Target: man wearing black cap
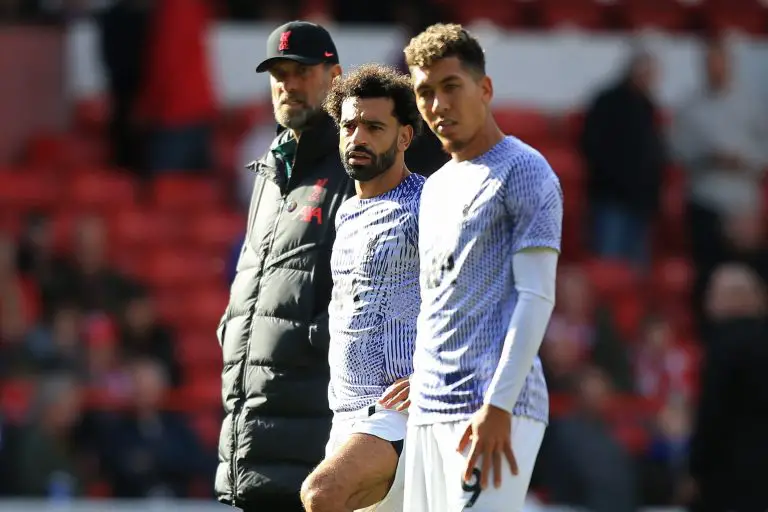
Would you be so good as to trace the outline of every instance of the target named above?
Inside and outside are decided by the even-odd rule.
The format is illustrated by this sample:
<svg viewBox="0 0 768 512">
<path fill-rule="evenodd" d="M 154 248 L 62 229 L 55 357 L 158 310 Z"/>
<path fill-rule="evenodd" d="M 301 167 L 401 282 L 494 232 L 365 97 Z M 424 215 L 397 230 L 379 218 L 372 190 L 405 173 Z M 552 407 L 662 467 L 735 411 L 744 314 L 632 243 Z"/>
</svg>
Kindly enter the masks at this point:
<svg viewBox="0 0 768 512">
<path fill-rule="evenodd" d="M 255 179 L 246 235 L 231 290 L 231 299 L 216 333 L 223 352 L 222 391 L 225 413 L 219 447 L 220 462 L 214 483 L 219 500 L 249 512 L 290 512 L 303 510 L 299 496 L 302 481 L 322 459 L 332 420 L 327 398 L 329 376 L 327 311 L 331 293 L 330 255 L 335 235 L 334 218 L 341 203 L 354 194 L 354 184 L 340 163 L 337 128 L 321 107 L 333 81 L 341 72 L 337 50 L 327 30 L 315 24 L 295 21 L 277 28 L 267 40 L 267 57 L 257 68 L 257 72 L 269 72 L 275 118 L 280 126 L 276 137 L 266 155 L 249 165 Z"/>
</svg>

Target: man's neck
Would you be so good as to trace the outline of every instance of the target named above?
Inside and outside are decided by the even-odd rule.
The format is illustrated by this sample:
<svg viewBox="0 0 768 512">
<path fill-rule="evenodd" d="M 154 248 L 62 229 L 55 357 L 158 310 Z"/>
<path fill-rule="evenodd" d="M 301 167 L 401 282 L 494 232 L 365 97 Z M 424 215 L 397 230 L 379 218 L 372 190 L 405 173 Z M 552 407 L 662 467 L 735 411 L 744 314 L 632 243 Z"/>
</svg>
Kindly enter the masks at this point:
<svg viewBox="0 0 768 512">
<path fill-rule="evenodd" d="M 356 181 L 355 186 L 358 198 L 363 199 L 368 199 L 382 195 L 397 187 L 407 176 L 411 174 L 403 162 L 399 162 L 376 178 L 365 182 Z"/>
<path fill-rule="evenodd" d="M 498 126 L 492 116 L 489 115 L 486 124 L 468 144 L 463 148 L 451 154 L 453 160 L 459 162 L 474 159 L 486 153 L 504 138 L 504 134 Z"/>
</svg>

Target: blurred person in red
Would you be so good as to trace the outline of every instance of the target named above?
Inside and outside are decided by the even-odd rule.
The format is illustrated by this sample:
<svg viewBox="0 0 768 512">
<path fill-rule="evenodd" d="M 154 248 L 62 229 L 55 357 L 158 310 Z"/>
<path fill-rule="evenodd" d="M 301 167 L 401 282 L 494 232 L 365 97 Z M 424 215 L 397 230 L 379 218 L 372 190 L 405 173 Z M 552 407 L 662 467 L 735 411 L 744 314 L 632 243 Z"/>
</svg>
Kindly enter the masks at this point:
<svg viewBox="0 0 768 512">
<path fill-rule="evenodd" d="M 691 352 L 681 347 L 675 338 L 675 334 L 671 325 L 667 320 L 659 316 L 651 316 L 644 323 L 635 358 L 635 370 L 638 391 L 647 398 L 657 400 L 663 403 L 675 399 L 689 400 L 693 397 L 695 365 Z"/>
<path fill-rule="evenodd" d="M 120 498 L 140 498 L 156 496 L 187 497 L 190 480 L 199 476 L 212 477 L 216 459 L 204 452 L 195 434 L 188 426 L 189 420 L 179 414 L 163 410 L 168 391 L 168 376 L 159 362 L 149 358 L 139 358 L 130 363 L 131 402 L 128 410 L 102 423 L 100 432 L 102 462 L 111 479 L 114 496 Z"/>
<path fill-rule="evenodd" d="M 592 219 L 591 232 L 595 254 L 602 257 L 623 259 L 643 270 L 650 262 L 650 229 L 659 207 L 661 183 L 667 157 L 662 131 L 657 123 L 658 114 L 653 92 L 658 78 L 658 66 L 654 57 L 646 51 L 638 50 L 631 56 L 626 71 L 617 83 L 600 92 L 587 111 L 580 145 L 586 164 Z"/>
<path fill-rule="evenodd" d="M 624 341 L 618 336 L 610 311 L 595 299 L 592 288 L 584 271 L 575 264 L 559 268 L 557 283 L 557 302 L 546 332 L 542 346 L 542 361 L 549 389 L 556 392 L 571 390 L 585 364 L 590 363 L 602 368 L 610 378 L 614 387 L 622 391 L 628 391 L 634 388 L 629 369 L 630 365 Z"/>
<path fill-rule="evenodd" d="M 557 504 L 583 507 L 592 512 L 636 512 L 637 496 L 634 464 L 628 453 L 611 432 L 611 427 L 605 419 L 608 407 L 613 397 L 613 391 L 604 373 L 595 367 L 587 367 L 580 373 L 575 390 L 576 407 L 574 412 L 568 416 L 554 421 L 549 430 L 539 459 L 541 484 L 545 487 L 551 500 Z"/>
<path fill-rule="evenodd" d="M 159 322 L 151 295 L 146 290 L 138 289 L 129 299 L 120 323 L 120 344 L 122 356 L 125 360 L 147 357 L 154 359 L 163 366 L 171 385 L 178 386 L 181 382 L 181 369 L 178 361 L 175 356 L 173 332 L 165 325 Z"/>
<path fill-rule="evenodd" d="M 712 269 L 727 258 L 723 229 L 726 218 L 747 210 L 762 211 L 762 181 L 768 161 L 768 114 L 760 101 L 756 101 L 747 91 L 733 80 L 731 52 L 723 38 L 707 41 L 704 50 L 704 89 L 683 106 L 677 114 L 672 138 L 678 159 L 687 173 L 688 183 L 687 213 L 692 256 L 700 277 L 694 297 L 701 298 Z M 698 314 L 701 307 L 700 301 L 696 300 L 695 304 Z"/>
<path fill-rule="evenodd" d="M 65 499 L 83 494 L 87 484 L 88 476 L 77 439 L 77 433 L 81 420 L 82 390 L 74 377 L 70 375 L 57 373 L 40 380 L 29 423 L 19 434 L 18 446 L 14 449 L 16 493 L 23 496 L 38 497 L 48 497 L 52 499 Z"/>
<path fill-rule="evenodd" d="M 115 324 L 107 316 L 100 315 L 93 315 L 85 320 L 84 334 L 87 347 L 87 380 L 91 387 L 98 390 L 105 399 L 113 401 L 123 400 L 129 394 L 131 387 L 130 376 L 124 361 L 121 357 Z"/>
<path fill-rule="evenodd" d="M 100 39 L 100 53 L 106 76 L 111 107 L 109 131 L 113 164 L 119 167 L 136 170 L 141 167 L 141 138 L 135 115 L 136 102 L 139 94 L 142 75 L 142 65 L 147 54 L 146 40 L 151 0 L 117 0 L 97 17 Z"/>
<path fill-rule="evenodd" d="M 334 219 L 341 203 L 354 194 L 354 184 L 345 171 L 339 155 L 339 130 L 321 107 L 333 80 L 342 73 L 337 50 L 328 30 L 316 24 L 297 20 L 274 29 L 266 43 L 266 57 L 255 70 L 269 73 L 274 114 L 279 125 L 268 151 L 248 168 L 255 174 L 249 221 L 231 289 L 231 297 L 217 332 L 224 359 L 222 385 L 225 413 L 219 445 L 219 465 L 214 483 L 219 501 L 253 512 L 262 510 L 303 511 L 299 495 L 302 482 L 324 457 L 324 448 L 330 432 L 331 416 L 327 395 L 329 380 L 328 357 L 329 338 L 328 309 L 332 288 L 330 257 L 335 235 Z"/>
<path fill-rule="evenodd" d="M 144 73 L 139 102 L 140 118 L 147 132 L 147 166 L 150 173 L 184 170 L 205 170 L 211 167 L 211 148 L 212 124 L 217 108 L 208 57 L 208 32 L 213 15 L 210 0 L 156 0 L 155 7 L 151 20 Z"/>
<path fill-rule="evenodd" d="M 768 318 L 765 283 L 749 268 L 740 264 L 727 264 L 718 268 L 712 276 L 705 299 L 708 326 L 706 332 L 708 339 L 699 404 L 691 446 L 690 471 L 697 484 L 699 495 L 698 503 L 691 509 L 699 512 L 745 512 L 768 510 L 768 488 L 765 484 L 768 471 L 768 384 L 765 375 L 768 364 Z"/>
</svg>

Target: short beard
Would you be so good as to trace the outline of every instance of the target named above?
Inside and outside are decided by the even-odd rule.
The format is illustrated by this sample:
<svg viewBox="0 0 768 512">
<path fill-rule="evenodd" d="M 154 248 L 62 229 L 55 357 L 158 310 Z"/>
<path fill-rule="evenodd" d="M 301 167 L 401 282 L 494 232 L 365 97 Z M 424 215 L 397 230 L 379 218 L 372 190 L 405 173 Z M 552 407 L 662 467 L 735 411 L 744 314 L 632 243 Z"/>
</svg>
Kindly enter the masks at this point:
<svg viewBox="0 0 768 512">
<path fill-rule="evenodd" d="M 376 155 L 362 148 L 353 148 L 345 152 L 341 152 L 341 157 L 343 165 L 348 175 L 353 179 L 359 182 L 367 182 L 381 175 L 393 166 L 396 160 L 397 152 L 397 140 L 395 140 L 390 148 L 383 153 Z M 366 165 L 350 165 L 348 161 L 349 159 L 348 153 L 352 151 L 364 152 L 371 158 L 371 162 Z"/>
<path fill-rule="evenodd" d="M 274 115 L 277 122 L 284 127 L 298 132 L 302 131 L 318 116 L 320 109 L 318 108 L 306 107 L 297 112 L 291 112 L 287 109 L 283 109 L 279 106 L 274 107 Z"/>
</svg>

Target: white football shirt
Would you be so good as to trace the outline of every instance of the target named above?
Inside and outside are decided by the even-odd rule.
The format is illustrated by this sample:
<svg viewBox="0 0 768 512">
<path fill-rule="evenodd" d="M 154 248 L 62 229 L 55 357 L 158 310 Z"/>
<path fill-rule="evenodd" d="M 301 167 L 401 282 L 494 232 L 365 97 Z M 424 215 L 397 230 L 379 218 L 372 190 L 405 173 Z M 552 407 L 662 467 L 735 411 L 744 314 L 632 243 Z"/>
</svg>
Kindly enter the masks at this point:
<svg viewBox="0 0 768 512">
<path fill-rule="evenodd" d="M 418 324 L 413 376 L 411 380 L 411 421 L 418 425 L 468 419 L 483 403 L 484 396 L 496 370 L 517 299 L 512 261 L 513 253 L 532 248 L 560 249 L 563 202 L 559 181 L 542 154 L 514 137 L 507 137 L 476 159 L 461 162 L 451 161 L 429 178 L 423 190 L 420 213 L 421 309 Z M 549 399 L 540 361 L 536 356 L 512 413 L 543 422 L 548 422 Z"/>
<path fill-rule="evenodd" d="M 418 215 L 421 192 L 426 178 L 417 174 L 410 174 L 394 190 L 370 199 L 350 198 L 340 207 L 336 219 L 336 237 L 331 258 L 331 268 L 334 286 L 329 311 L 330 344 L 329 355 L 330 372 L 329 403 L 333 412 L 346 412 L 360 409 L 375 403 L 393 382 L 412 373 L 412 360 L 420 300 L 418 238 Z"/>
</svg>

